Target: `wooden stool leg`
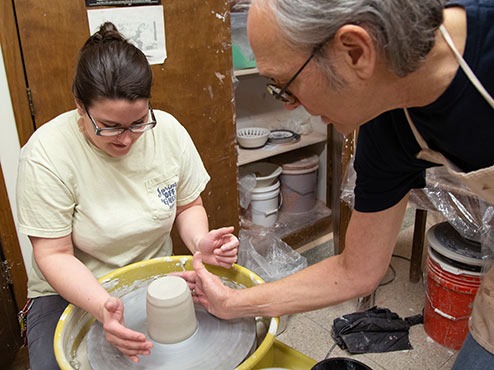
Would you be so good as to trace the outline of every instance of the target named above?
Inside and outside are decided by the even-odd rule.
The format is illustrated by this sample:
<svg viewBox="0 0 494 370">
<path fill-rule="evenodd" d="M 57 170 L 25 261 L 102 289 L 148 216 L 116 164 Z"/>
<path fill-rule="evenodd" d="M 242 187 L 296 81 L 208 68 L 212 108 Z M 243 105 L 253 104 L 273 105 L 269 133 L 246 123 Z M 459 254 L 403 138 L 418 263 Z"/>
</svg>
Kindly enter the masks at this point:
<svg viewBox="0 0 494 370">
<path fill-rule="evenodd" d="M 424 244 L 425 238 L 425 234 L 427 214 L 426 210 L 417 209 L 415 215 L 415 219 L 413 235 L 412 248 L 410 263 L 409 280 L 415 283 L 420 280 L 423 251 Z"/>
</svg>

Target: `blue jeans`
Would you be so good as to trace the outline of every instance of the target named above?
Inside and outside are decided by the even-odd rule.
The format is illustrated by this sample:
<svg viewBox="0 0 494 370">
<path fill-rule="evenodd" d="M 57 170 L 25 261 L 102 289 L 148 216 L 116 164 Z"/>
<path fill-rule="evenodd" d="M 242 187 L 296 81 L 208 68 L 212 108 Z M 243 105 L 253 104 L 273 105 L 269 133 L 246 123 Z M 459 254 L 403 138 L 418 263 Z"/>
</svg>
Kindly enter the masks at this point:
<svg viewBox="0 0 494 370">
<path fill-rule="evenodd" d="M 58 295 L 53 295 L 35 298 L 27 316 L 27 330 L 28 348 L 31 370 L 54 370 L 59 369 L 54 353 L 54 333 L 60 317 L 67 306 L 68 302 Z"/>
<path fill-rule="evenodd" d="M 451 370 L 494 370 L 494 354 L 486 350 L 475 341 L 471 334 L 468 334 L 458 354 L 455 362 Z"/>
</svg>

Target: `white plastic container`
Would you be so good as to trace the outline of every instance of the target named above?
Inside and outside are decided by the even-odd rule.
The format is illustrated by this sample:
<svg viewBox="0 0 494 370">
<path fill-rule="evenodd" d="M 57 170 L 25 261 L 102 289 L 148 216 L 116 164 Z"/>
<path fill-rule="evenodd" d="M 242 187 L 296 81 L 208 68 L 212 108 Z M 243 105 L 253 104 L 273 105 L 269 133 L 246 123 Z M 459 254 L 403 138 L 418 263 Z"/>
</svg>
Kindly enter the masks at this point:
<svg viewBox="0 0 494 370">
<path fill-rule="evenodd" d="M 283 198 L 283 204 L 282 211 L 289 213 L 300 213 L 307 212 L 313 209 L 316 203 L 317 179 L 319 164 L 319 159 L 317 155 L 300 155 L 298 156 L 287 156 L 288 160 L 281 164 L 282 168 L 282 173 L 280 177 L 281 185 L 281 191 Z"/>
<path fill-rule="evenodd" d="M 256 178 L 256 188 L 263 188 L 268 187 L 274 184 L 277 180 L 282 171 L 281 167 L 277 164 L 266 162 L 256 162 L 240 167 L 240 176 L 244 176 L 248 174 L 254 174 Z"/>
<path fill-rule="evenodd" d="M 280 182 L 276 181 L 274 184 L 267 187 L 256 188 L 252 191 L 251 198 L 251 206 L 252 222 L 255 224 L 267 227 L 273 226 L 276 222 L 278 218 L 278 213 L 280 205 Z"/>
</svg>

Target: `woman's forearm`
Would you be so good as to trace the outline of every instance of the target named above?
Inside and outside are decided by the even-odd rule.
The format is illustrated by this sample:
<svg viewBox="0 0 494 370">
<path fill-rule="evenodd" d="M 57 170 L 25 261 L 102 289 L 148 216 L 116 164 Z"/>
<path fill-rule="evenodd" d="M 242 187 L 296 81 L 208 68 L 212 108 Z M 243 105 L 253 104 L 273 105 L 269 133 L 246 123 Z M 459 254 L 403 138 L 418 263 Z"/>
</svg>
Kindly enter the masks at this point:
<svg viewBox="0 0 494 370">
<path fill-rule="evenodd" d="M 89 269 L 73 256 L 65 254 L 51 255 L 49 260 L 43 261 L 43 258 L 37 263 L 49 284 L 63 297 L 71 303 L 94 315 L 98 321 L 102 321 L 102 308 L 105 301 L 109 298 L 109 294 L 99 283 Z"/>
<path fill-rule="evenodd" d="M 206 212 L 202 204 L 202 200 L 199 196 L 195 201 L 184 207 L 179 207 L 177 211 L 176 224 L 177 230 L 182 240 L 189 250 L 193 253 L 197 251 L 200 240 L 209 232 L 209 226 Z"/>
<path fill-rule="evenodd" d="M 73 249 L 71 235 L 59 238 L 43 238 L 29 237 L 33 246 L 33 252 L 36 263 L 47 281 L 55 290 L 59 294 L 71 303 L 81 308 L 95 316 L 100 322 L 102 319 L 102 314 L 101 310 L 105 301 L 109 298 L 109 294 L 99 283 L 91 271 L 80 261 L 73 254 Z"/>
</svg>

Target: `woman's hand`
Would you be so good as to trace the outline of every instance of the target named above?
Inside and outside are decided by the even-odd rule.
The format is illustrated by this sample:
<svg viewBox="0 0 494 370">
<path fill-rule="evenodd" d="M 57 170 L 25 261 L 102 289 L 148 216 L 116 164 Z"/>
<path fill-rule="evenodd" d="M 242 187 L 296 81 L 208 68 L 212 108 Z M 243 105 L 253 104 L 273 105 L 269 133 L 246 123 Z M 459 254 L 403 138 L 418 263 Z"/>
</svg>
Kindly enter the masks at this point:
<svg viewBox="0 0 494 370">
<path fill-rule="evenodd" d="M 198 245 L 198 251 L 201 252 L 203 261 L 208 264 L 229 268 L 237 261 L 237 258 L 239 242 L 236 236 L 232 234 L 234 227 L 224 227 L 219 229 L 209 231 L 200 241 Z"/>
<path fill-rule="evenodd" d="M 110 297 L 104 304 L 102 308 L 103 327 L 107 341 L 114 346 L 133 361 L 137 363 L 139 360 L 138 355 L 149 355 L 153 345 L 152 342 L 148 341 L 144 334 L 132 330 L 125 327 L 124 320 L 124 306 L 121 300 L 115 297 Z"/>
</svg>

